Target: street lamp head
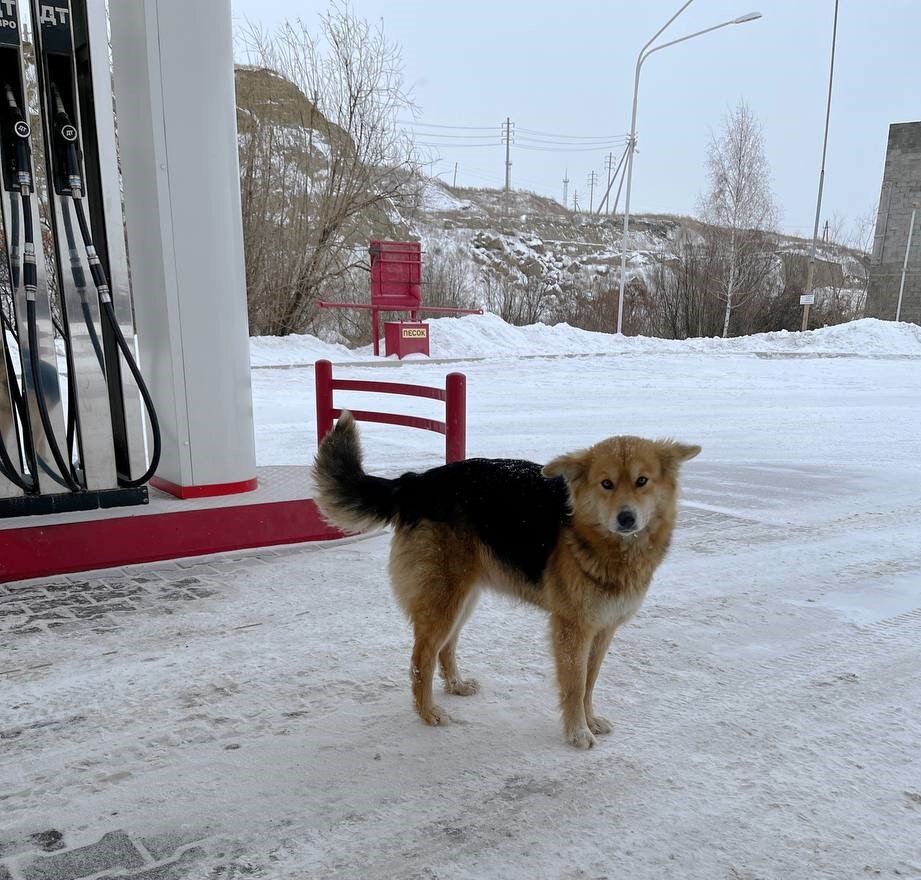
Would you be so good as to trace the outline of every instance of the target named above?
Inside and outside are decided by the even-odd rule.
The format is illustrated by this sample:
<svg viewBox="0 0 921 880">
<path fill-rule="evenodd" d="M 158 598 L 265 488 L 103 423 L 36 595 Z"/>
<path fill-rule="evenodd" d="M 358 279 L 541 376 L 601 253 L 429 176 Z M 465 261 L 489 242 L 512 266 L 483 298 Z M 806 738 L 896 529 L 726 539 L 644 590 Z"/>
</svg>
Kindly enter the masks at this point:
<svg viewBox="0 0 921 880">
<path fill-rule="evenodd" d="M 737 24 L 751 21 L 756 20 L 762 17 L 761 12 L 753 11 L 737 18 L 733 20 L 733 23 Z"/>
</svg>

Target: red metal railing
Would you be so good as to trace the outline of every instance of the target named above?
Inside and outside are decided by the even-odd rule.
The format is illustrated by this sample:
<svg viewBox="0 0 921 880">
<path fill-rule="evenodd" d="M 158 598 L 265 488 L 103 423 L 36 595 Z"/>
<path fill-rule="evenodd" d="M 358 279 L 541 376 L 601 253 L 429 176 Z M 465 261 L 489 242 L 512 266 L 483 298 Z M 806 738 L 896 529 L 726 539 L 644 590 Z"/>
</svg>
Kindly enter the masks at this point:
<svg viewBox="0 0 921 880">
<path fill-rule="evenodd" d="M 334 420 L 341 415 L 342 409 L 333 407 L 333 390 L 349 390 L 404 395 L 445 401 L 445 422 L 413 416 L 353 409 L 349 410 L 356 420 L 369 422 L 390 424 L 427 430 L 445 435 L 445 453 L 446 463 L 466 459 L 466 377 L 460 373 L 451 373 L 446 378 L 445 389 L 399 383 L 358 380 L 334 379 L 332 375 L 332 363 L 326 359 L 315 363 L 317 436 L 318 444 L 333 427 Z"/>
</svg>

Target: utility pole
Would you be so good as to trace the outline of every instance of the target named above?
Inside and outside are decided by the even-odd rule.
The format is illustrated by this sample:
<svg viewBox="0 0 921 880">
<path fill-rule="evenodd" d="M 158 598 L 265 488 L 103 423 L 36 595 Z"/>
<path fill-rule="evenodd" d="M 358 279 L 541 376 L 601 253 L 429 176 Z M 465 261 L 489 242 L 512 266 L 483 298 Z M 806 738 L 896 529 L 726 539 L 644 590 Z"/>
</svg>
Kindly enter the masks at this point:
<svg viewBox="0 0 921 880">
<path fill-rule="evenodd" d="M 609 152 L 606 158 L 607 182 L 606 197 L 609 192 L 611 186 L 613 163 L 614 165 L 613 158 L 614 160 L 613 152 Z M 610 203 L 606 202 L 606 214 L 610 214 Z M 600 212 L 600 206 L 599 204 L 599 214 Z"/>
<path fill-rule="evenodd" d="M 587 182 L 590 189 L 590 197 L 589 214 L 591 214 L 593 210 L 593 196 L 594 190 L 597 180 L 597 173 L 593 170 L 589 174 Z"/>
<path fill-rule="evenodd" d="M 506 193 L 510 192 L 511 186 L 511 172 L 510 145 L 512 141 L 512 124 L 508 116 L 503 126 L 503 137 L 506 147 L 505 170 L 505 185 L 504 189 Z"/>
<path fill-rule="evenodd" d="M 568 208 L 568 187 L 569 183 L 568 172 L 568 167 L 564 173 L 563 184 L 563 206 Z"/>
<path fill-rule="evenodd" d="M 613 173 L 613 175 L 609 174 L 609 181 L 605 192 L 603 196 L 599 201 L 599 206 L 598 211 L 600 215 L 601 207 L 606 205 L 608 214 L 611 210 L 609 199 L 610 192 L 613 182 L 617 177 L 627 156 L 629 144 L 621 156 Z M 622 174 L 618 188 L 617 195 L 614 201 L 613 212 L 616 214 L 617 205 L 619 201 L 620 194 L 624 181 L 624 177 Z"/>
<path fill-rule="evenodd" d="M 455 162 L 454 169 L 452 188 L 456 188 L 456 183 L 458 167 L 458 162 Z"/>
<path fill-rule="evenodd" d="M 832 94 L 835 55 L 838 12 L 839 2 L 835 0 L 827 104 L 820 175 L 819 180 L 815 221 L 808 266 L 806 283 L 801 301 L 803 312 L 801 330 L 805 332 L 808 328 L 810 306 L 814 298 L 813 287 L 815 264 L 815 255 L 823 191 Z"/>
<path fill-rule="evenodd" d="M 578 192 L 579 191 L 575 190 L 573 196 L 573 212 L 578 213 L 580 209 L 579 206 L 578 196 Z"/>
</svg>

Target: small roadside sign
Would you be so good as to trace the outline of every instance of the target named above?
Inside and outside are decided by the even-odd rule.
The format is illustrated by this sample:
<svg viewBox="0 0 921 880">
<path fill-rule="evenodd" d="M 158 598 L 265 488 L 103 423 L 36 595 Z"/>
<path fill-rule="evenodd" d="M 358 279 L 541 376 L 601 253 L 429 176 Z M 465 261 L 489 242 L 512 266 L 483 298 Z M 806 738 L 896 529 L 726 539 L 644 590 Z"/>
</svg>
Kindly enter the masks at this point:
<svg viewBox="0 0 921 880">
<path fill-rule="evenodd" d="M 813 305 L 815 302 L 815 293 L 809 294 L 804 294 L 800 296 L 800 305 Z"/>
</svg>

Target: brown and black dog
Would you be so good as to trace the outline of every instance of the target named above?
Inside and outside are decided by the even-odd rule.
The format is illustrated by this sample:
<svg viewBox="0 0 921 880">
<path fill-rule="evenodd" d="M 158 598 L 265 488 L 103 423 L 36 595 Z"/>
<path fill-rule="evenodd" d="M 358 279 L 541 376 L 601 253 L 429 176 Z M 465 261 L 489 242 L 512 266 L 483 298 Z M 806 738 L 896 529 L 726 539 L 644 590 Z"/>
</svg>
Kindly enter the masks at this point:
<svg viewBox="0 0 921 880">
<path fill-rule="evenodd" d="M 470 459 L 389 480 L 365 474 L 355 421 L 346 411 L 320 445 L 314 466 L 318 507 L 329 522 L 349 532 L 390 523 L 394 528 L 389 569 L 396 597 L 412 624 L 415 640 L 411 663 L 412 691 L 417 712 L 428 725 L 446 724 L 451 718 L 433 700 L 433 672 L 437 660 L 448 694 L 476 694 L 478 682 L 460 677 L 454 656 L 459 633 L 475 606 L 481 586 L 487 586 L 549 611 L 565 735 L 578 748 L 591 748 L 612 726 L 594 710 L 592 695 L 598 673 L 615 630 L 637 613 L 656 569 L 667 552 L 676 517 L 679 465 L 700 453 L 700 446 L 626 436 L 608 438 L 584 450 L 562 455 L 545 466 L 522 460 Z"/>
</svg>

